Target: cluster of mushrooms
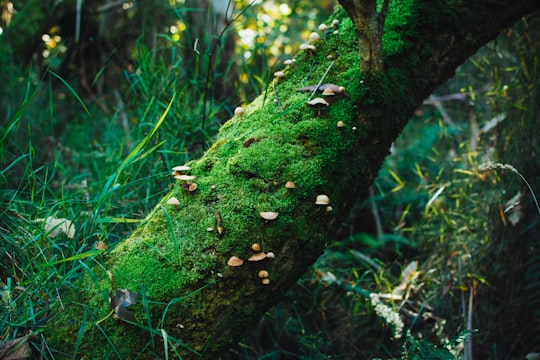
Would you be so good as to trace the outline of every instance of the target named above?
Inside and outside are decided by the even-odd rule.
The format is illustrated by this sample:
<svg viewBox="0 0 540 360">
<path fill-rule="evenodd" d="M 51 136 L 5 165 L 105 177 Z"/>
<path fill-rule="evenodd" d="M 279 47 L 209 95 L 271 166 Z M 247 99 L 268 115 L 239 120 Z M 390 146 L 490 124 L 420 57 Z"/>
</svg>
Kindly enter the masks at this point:
<svg viewBox="0 0 540 360">
<path fill-rule="evenodd" d="M 321 93 L 320 96 L 310 99 L 306 102 L 306 106 L 317 110 L 317 116 L 321 115 L 321 108 L 329 106 L 335 100 L 347 95 L 344 87 L 333 84 L 319 84 L 306 86 L 297 90 L 303 92 Z M 172 168 L 174 178 L 181 181 L 181 187 L 190 193 L 194 192 L 197 188 L 197 184 L 193 182 L 195 176 L 186 174 L 191 170 L 188 165 L 177 166 Z M 251 248 L 252 253 L 247 259 L 248 262 L 258 262 L 275 259 L 275 254 L 272 252 L 263 252 L 260 243 L 252 243 Z M 301 45 L 300 49 L 312 54 L 316 49 L 315 43 L 320 40 L 321 36 L 317 32 L 312 32 L 309 37 L 310 43 Z M 331 212 L 330 200 L 327 194 L 319 194 L 316 198 L 314 204 L 325 209 L 325 212 Z M 333 20 L 330 28 L 326 24 L 321 24 L 317 30 L 325 35 L 329 33 L 337 34 L 338 20 Z M 271 211 L 260 211 L 259 216 L 267 223 L 272 222 L 278 218 L 279 213 Z M 257 277 L 261 279 L 261 282 L 264 286 L 270 284 L 270 275 L 268 270 L 263 269 L 257 272 Z M 232 256 L 227 260 L 227 265 L 231 267 L 239 267 L 244 264 L 244 260 L 237 256 Z M 180 205 L 178 198 L 172 197 L 166 201 L 168 205 Z M 242 116 L 245 112 L 241 106 L 234 109 L 234 116 Z M 274 73 L 274 77 L 277 81 L 285 76 L 284 71 L 278 71 Z M 295 188 L 294 181 L 287 181 L 284 186 L 291 190 Z M 288 59 L 283 64 L 290 66 L 294 64 L 295 59 Z M 343 127 L 343 121 L 337 123 L 337 127 Z"/>
</svg>

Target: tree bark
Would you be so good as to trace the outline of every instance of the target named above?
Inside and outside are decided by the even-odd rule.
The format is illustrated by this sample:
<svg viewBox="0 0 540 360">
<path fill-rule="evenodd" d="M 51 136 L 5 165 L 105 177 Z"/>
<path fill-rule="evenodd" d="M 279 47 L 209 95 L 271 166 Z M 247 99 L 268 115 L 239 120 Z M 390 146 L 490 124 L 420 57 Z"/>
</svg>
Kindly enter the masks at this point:
<svg viewBox="0 0 540 360">
<path fill-rule="evenodd" d="M 320 255 L 353 204 L 353 200 L 371 184 L 393 142 L 402 130 L 414 109 L 436 88 L 453 75 L 455 69 L 480 47 L 523 16 L 539 10 L 540 3 L 528 0 L 507 1 L 408 1 L 390 1 L 381 39 L 380 64 L 365 67 L 359 59 L 373 60 L 373 51 L 358 45 L 358 18 L 352 24 L 341 7 L 333 16 L 340 21 L 336 31 L 326 31 L 313 52 L 300 54 L 296 63 L 286 68 L 284 78 L 276 81 L 272 88 L 223 126 L 215 143 L 203 157 L 189 164 L 197 189 L 190 193 L 179 182 L 129 238 L 96 260 L 100 264 L 89 270 L 76 286 L 78 290 L 63 289 L 62 303 L 51 309 L 52 316 L 45 331 L 46 341 L 56 357 L 117 358 L 163 358 L 164 352 L 187 359 L 201 358 L 215 359 L 250 330 L 267 309 L 276 304 L 288 289 Z M 346 88 L 346 95 L 336 95 L 330 105 L 321 109 L 309 109 L 305 104 L 311 93 L 297 92 L 298 88 L 319 83 L 333 83 Z M 139 293 L 137 302 L 129 306 L 114 296 L 117 288 Z M 248 261 L 260 251 L 252 250 L 252 243 L 259 243 L 264 253 L 272 252 L 274 256 L 258 261 Z M 314 204 L 319 194 L 328 195 L 330 206 Z M 242 266 L 231 266 L 226 263 L 233 255 L 245 261 Z M 276 220 L 263 220 L 259 212 L 278 212 Z M 262 270 L 268 271 L 270 284 L 263 284 L 257 273 Z M 116 312 L 117 321 L 109 317 L 111 296 Z M 181 205 L 170 205 L 165 202 L 174 195 Z M 351 15 L 351 0 L 341 2 Z M 287 180 L 295 183 L 294 190 L 284 187 Z M 381 35 L 367 33 L 367 39 Z"/>
</svg>

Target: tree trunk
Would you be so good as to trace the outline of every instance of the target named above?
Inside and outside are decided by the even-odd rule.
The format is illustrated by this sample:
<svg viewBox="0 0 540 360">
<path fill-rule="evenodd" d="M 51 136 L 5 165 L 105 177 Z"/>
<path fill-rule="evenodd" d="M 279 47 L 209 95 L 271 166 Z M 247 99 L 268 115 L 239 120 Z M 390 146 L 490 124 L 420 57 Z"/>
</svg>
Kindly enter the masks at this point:
<svg viewBox="0 0 540 360">
<path fill-rule="evenodd" d="M 371 184 L 392 143 L 399 134 L 417 105 L 435 89 L 453 75 L 455 68 L 480 47 L 518 19 L 540 8 L 540 3 L 528 0 L 474 2 L 464 4 L 447 1 L 391 1 L 386 15 L 379 59 L 374 59 L 370 46 L 358 48 L 359 20 L 355 20 L 356 30 L 341 7 L 334 15 L 340 24 L 326 31 L 316 43 L 316 51 L 298 55 L 297 62 L 284 69 L 285 77 L 275 81 L 274 87 L 223 126 L 215 143 L 203 157 L 189 164 L 197 189 L 190 193 L 182 179 L 128 239 L 99 258 L 99 262 L 77 285 L 77 291 L 63 290 L 62 307 L 51 309 L 52 317 L 45 332 L 48 345 L 57 357 L 118 358 L 163 358 L 164 352 L 180 354 L 185 359 L 201 357 L 215 359 L 250 330 L 268 308 L 276 304 L 288 289 L 320 255 L 359 194 Z M 317 109 L 305 107 L 311 92 L 297 92 L 298 87 L 329 83 L 345 87 L 345 92 L 334 96 L 329 106 Z M 262 252 L 274 254 L 256 262 L 249 259 L 260 252 L 251 248 L 254 243 L 260 244 Z M 315 198 L 323 193 L 329 197 L 329 205 L 318 205 Z M 278 212 L 276 220 L 261 219 L 260 212 Z M 232 255 L 243 259 L 241 267 L 227 264 Z M 115 290 L 128 290 L 139 294 L 137 302 L 130 306 L 130 293 Z M 269 283 L 264 285 L 258 273 L 267 270 Z M 361 65 L 360 58 L 378 61 L 367 67 Z M 181 205 L 170 205 L 165 202 L 174 195 Z M 286 181 L 294 181 L 295 189 L 285 188 Z M 343 5 L 350 11 L 352 2 L 342 0 Z M 114 316 L 106 317 L 115 307 Z"/>
</svg>

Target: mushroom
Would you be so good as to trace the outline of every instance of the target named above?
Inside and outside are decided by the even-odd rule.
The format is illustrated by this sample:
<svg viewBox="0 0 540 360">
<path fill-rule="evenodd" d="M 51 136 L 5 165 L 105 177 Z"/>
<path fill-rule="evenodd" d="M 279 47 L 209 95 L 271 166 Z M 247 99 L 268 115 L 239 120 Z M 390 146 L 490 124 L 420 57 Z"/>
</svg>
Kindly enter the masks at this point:
<svg viewBox="0 0 540 360">
<path fill-rule="evenodd" d="M 170 197 L 172 198 L 168 199 L 166 203 L 170 205 L 178 205 L 180 204 L 179 200 L 175 197 Z"/>
<path fill-rule="evenodd" d="M 321 194 L 316 197 L 315 205 L 329 205 L 330 201 L 328 196 L 324 194 Z"/>
<path fill-rule="evenodd" d="M 258 277 L 262 279 L 270 277 L 269 276 L 269 274 L 267 270 L 260 270 L 258 273 Z"/>
<path fill-rule="evenodd" d="M 285 75 L 283 71 L 278 71 L 274 73 L 274 77 L 278 79 L 280 79 L 284 77 Z"/>
<path fill-rule="evenodd" d="M 232 267 L 242 266 L 240 265 L 242 265 L 244 261 L 238 257 L 236 256 L 231 256 L 228 261 L 227 264 Z"/>
<path fill-rule="evenodd" d="M 267 256 L 266 255 L 264 252 L 259 252 L 253 255 L 248 258 L 248 261 L 253 262 L 261 261 L 262 260 L 266 259 Z"/>
<path fill-rule="evenodd" d="M 290 65 L 294 64 L 295 61 L 296 63 L 296 60 L 294 59 L 288 59 L 284 61 L 284 65 Z"/>
<path fill-rule="evenodd" d="M 344 126 L 344 122 L 340 120 L 340 121 L 337 122 L 336 126 L 339 128 L 343 128 Z"/>
<path fill-rule="evenodd" d="M 310 54 L 316 50 L 316 47 L 314 45 L 308 44 L 301 44 L 299 48 L 301 49 L 299 50 L 304 50 L 308 52 Z"/>
<path fill-rule="evenodd" d="M 271 221 L 276 219 L 277 218 L 279 214 L 276 212 L 260 212 L 260 217 L 267 221 Z"/>
<path fill-rule="evenodd" d="M 185 190 L 189 192 L 194 192 L 197 188 L 198 187 L 196 183 L 190 182 L 186 182 L 180 185 L 180 186 Z"/>
<path fill-rule="evenodd" d="M 171 169 L 176 172 L 180 172 L 189 171 L 191 168 L 189 166 L 185 165 L 180 165 L 182 166 L 176 166 Z"/>
<path fill-rule="evenodd" d="M 323 32 L 328 29 L 328 26 L 327 25 L 323 23 L 324 24 L 320 24 L 318 28 L 319 31 Z"/>
<path fill-rule="evenodd" d="M 240 116 L 244 114 L 244 109 L 241 107 L 236 107 L 234 111 L 234 115 L 236 116 Z"/>
<path fill-rule="evenodd" d="M 261 247 L 259 243 L 253 243 L 251 247 L 252 250 L 255 251 L 261 251 Z"/>
<path fill-rule="evenodd" d="M 272 252 L 268 252 L 267 254 L 266 252 L 266 257 L 270 259 L 274 259 L 275 258 L 275 254 Z"/>
<path fill-rule="evenodd" d="M 337 27 L 339 25 L 339 21 L 338 19 L 334 19 L 331 24 L 332 27 Z"/>
<path fill-rule="evenodd" d="M 175 175 L 174 178 L 179 180 L 186 181 L 194 180 L 195 178 L 195 176 L 190 175 L 178 174 L 180 175 Z"/>
<path fill-rule="evenodd" d="M 270 280 L 269 278 L 265 278 L 261 280 L 262 284 L 266 285 L 270 284 Z"/>
<path fill-rule="evenodd" d="M 314 32 L 312 32 L 309 36 L 310 43 L 311 42 L 315 42 L 319 40 L 320 40 L 320 35 L 318 33 Z"/>
<path fill-rule="evenodd" d="M 290 189 L 294 189 L 295 187 L 295 185 L 293 181 L 290 180 L 285 183 L 285 188 Z"/>
<path fill-rule="evenodd" d="M 318 97 L 306 102 L 306 105 L 311 108 L 316 108 L 317 110 L 317 116 L 320 116 L 320 110 L 322 106 L 329 106 L 329 102 L 322 98 Z"/>
</svg>

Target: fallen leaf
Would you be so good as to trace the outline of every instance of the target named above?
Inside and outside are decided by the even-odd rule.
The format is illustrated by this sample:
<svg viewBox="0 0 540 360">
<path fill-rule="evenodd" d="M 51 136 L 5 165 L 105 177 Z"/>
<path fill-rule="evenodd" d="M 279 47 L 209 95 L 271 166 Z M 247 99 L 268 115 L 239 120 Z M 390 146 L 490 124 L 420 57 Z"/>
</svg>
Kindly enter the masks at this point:
<svg viewBox="0 0 540 360">
<path fill-rule="evenodd" d="M 112 291 L 109 295 L 110 308 L 114 311 L 113 318 L 122 320 L 127 321 L 136 322 L 136 319 L 132 313 L 127 310 L 127 307 L 135 303 L 138 296 L 138 294 L 127 289 L 116 289 L 114 297 L 112 295 Z"/>
<path fill-rule="evenodd" d="M 31 358 L 31 350 L 30 345 L 28 341 L 32 334 L 32 333 L 27 334 L 27 335 L 10 340 L 4 343 L 0 342 L 0 360 L 23 360 Z"/>
<path fill-rule="evenodd" d="M 58 218 L 51 216 L 44 219 L 40 218 L 35 220 L 35 222 L 44 222 L 44 232 L 50 237 L 56 237 L 64 233 L 68 238 L 72 239 L 74 238 L 76 229 L 72 222 L 70 220 L 63 218 Z"/>
</svg>

